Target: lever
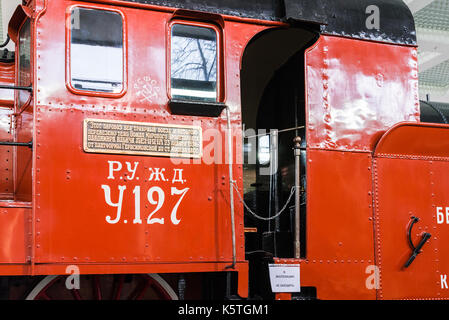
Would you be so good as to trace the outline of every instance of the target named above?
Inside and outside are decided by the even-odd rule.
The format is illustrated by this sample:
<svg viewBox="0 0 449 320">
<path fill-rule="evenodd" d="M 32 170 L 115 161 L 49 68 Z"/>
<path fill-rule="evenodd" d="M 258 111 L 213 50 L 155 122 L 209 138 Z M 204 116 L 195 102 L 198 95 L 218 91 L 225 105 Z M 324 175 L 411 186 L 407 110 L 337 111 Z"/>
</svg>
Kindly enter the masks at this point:
<svg viewBox="0 0 449 320">
<path fill-rule="evenodd" d="M 408 238 L 410 247 L 412 250 L 412 254 L 403 267 L 404 268 L 408 268 L 413 262 L 417 256 L 421 251 L 422 248 L 431 237 L 431 233 L 424 233 L 422 234 L 422 238 L 418 245 L 415 247 L 411 238 L 412 231 L 414 224 L 416 224 L 419 220 L 419 218 L 415 217 L 411 217 L 412 221 L 408 230 Z"/>
</svg>

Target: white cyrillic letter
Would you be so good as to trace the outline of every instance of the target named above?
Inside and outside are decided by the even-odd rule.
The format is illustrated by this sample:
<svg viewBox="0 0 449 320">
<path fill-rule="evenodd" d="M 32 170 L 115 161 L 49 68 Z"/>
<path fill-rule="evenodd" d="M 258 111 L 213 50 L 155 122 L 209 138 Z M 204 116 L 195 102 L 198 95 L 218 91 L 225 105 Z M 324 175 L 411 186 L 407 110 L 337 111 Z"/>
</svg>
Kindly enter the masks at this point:
<svg viewBox="0 0 449 320">
<path fill-rule="evenodd" d="M 132 173 L 132 176 L 127 178 L 129 179 L 127 180 L 133 180 L 135 176 L 137 168 L 139 164 L 138 162 L 134 162 L 134 169 L 132 169 L 131 164 L 132 163 L 126 162 L 126 164 L 128 172 Z"/>
<path fill-rule="evenodd" d="M 443 212 L 443 208 L 441 207 L 437 207 L 437 223 L 440 224 L 444 223 L 444 216 L 442 210 Z"/>
<path fill-rule="evenodd" d="M 447 275 L 440 275 L 440 279 L 441 289 L 448 289 L 447 279 Z"/>
<path fill-rule="evenodd" d="M 106 217 L 106 221 L 111 224 L 115 224 L 119 222 L 121 216 L 121 212 L 123 200 L 123 194 L 125 189 L 126 191 L 126 186 L 119 186 L 119 199 L 118 203 L 113 203 L 111 199 L 111 190 L 109 186 L 107 185 L 103 185 L 100 187 L 102 187 L 105 193 L 105 200 L 106 202 L 109 206 L 117 208 L 117 215 L 115 219 L 114 220 L 109 216 Z"/>
<path fill-rule="evenodd" d="M 183 184 L 187 181 L 185 180 L 183 180 L 183 169 L 174 169 L 174 175 L 172 181 L 173 184 L 178 182 Z"/>
<path fill-rule="evenodd" d="M 157 168 L 150 168 L 148 169 L 152 172 L 151 173 L 150 177 L 148 181 L 166 181 L 163 172 L 165 171 L 164 167 L 163 169 Z"/>
<path fill-rule="evenodd" d="M 121 162 L 115 161 L 108 161 L 109 165 L 109 175 L 107 179 L 115 179 L 114 175 L 114 171 L 120 171 L 122 169 L 122 165 Z M 116 169 L 115 167 L 114 169 L 114 165 L 117 165 Z"/>
</svg>

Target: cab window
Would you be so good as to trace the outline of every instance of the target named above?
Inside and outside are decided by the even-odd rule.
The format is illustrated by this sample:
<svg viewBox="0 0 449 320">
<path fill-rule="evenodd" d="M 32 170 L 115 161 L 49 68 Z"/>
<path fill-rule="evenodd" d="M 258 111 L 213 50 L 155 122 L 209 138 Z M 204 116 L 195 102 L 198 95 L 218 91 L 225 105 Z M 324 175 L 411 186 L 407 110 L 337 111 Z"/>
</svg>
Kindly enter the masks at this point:
<svg viewBox="0 0 449 320">
<path fill-rule="evenodd" d="M 123 21 L 122 15 L 117 12 L 94 9 L 75 7 L 71 12 L 73 24 L 72 25 L 70 35 L 70 77 L 71 87 L 77 90 L 103 93 L 118 94 L 124 90 L 124 44 Z"/>
<path fill-rule="evenodd" d="M 212 28 L 176 23 L 172 25 L 171 32 L 171 95 L 172 99 L 203 101 L 215 102 L 218 100 L 217 71 L 218 58 L 217 39 L 217 32 Z"/>
</svg>

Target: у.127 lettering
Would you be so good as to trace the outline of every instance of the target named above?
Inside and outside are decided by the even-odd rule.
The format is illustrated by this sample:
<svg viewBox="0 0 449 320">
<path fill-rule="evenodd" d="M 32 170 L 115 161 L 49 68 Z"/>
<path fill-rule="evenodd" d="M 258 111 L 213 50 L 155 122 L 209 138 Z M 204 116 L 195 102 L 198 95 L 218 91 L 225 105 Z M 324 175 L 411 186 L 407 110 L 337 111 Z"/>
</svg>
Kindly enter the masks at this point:
<svg viewBox="0 0 449 320">
<path fill-rule="evenodd" d="M 144 178 L 146 182 L 171 183 L 169 195 L 159 186 L 151 186 L 144 188 L 140 185 L 135 186 L 129 190 L 125 184 L 121 183 L 112 187 L 108 184 L 100 185 L 104 192 L 105 201 L 108 206 L 115 209 L 114 215 L 109 215 L 105 217 L 106 222 L 110 224 L 118 224 L 122 219 L 124 198 L 126 193 L 131 193 L 134 198 L 134 217 L 132 221 L 133 224 L 166 224 L 168 219 L 174 225 L 179 225 L 183 218 L 178 216 L 178 211 L 190 188 L 179 188 L 174 184 L 183 185 L 188 181 L 183 178 L 183 169 L 175 169 L 171 172 L 167 172 L 166 168 L 148 168 L 147 172 L 148 176 Z M 109 171 L 108 180 L 142 181 L 141 177 L 136 175 L 139 166 L 139 162 L 132 163 L 128 162 L 122 163 L 118 161 L 108 161 Z M 171 210 L 170 217 L 161 216 L 159 212 L 165 205 L 167 197 L 176 197 L 176 201 Z M 141 199 L 144 195 L 149 204 L 154 207 L 146 216 L 142 213 L 141 206 Z M 126 172 L 126 178 L 119 174 L 123 168 Z M 123 223 L 127 224 L 129 220 L 123 219 Z"/>
</svg>

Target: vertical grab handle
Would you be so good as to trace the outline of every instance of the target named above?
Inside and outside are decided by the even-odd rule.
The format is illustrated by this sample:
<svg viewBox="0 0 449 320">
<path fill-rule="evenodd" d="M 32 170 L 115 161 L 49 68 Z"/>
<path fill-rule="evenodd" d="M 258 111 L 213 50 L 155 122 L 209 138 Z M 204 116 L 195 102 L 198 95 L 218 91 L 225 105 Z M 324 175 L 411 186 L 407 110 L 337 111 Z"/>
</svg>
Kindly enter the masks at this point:
<svg viewBox="0 0 449 320">
<path fill-rule="evenodd" d="M 415 247 L 411 238 L 412 230 L 414 225 L 418 222 L 419 222 L 419 218 L 415 217 L 411 217 L 412 221 L 408 230 L 407 234 L 409 245 L 412 250 L 412 254 L 403 267 L 404 269 L 409 267 L 413 262 L 421 251 L 422 248 L 431 237 L 431 234 L 426 232 L 422 234 L 422 238 L 418 245 Z"/>
<path fill-rule="evenodd" d="M 294 140 L 294 145 L 295 167 L 295 229 L 294 252 L 294 257 L 298 260 L 301 256 L 300 241 L 300 209 L 301 203 L 300 199 L 301 193 L 300 184 L 301 180 L 301 141 L 302 141 L 300 137 L 296 137 Z"/>
</svg>

